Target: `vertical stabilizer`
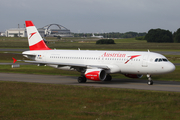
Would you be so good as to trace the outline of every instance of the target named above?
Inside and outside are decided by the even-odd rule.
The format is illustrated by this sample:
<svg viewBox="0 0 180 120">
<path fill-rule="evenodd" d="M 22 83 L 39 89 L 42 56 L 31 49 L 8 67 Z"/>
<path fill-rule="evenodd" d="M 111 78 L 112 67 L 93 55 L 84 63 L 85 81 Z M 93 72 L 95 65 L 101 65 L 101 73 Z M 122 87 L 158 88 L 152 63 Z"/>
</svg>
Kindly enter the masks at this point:
<svg viewBox="0 0 180 120">
<path fill-rule="evenodd" d="M 26 25 L 26 27 L 28 39 L 29 46 L 30 50 L 50 50 L 50 48 L 48 48 L 41 36 L 37 30 L 37 29 L 32 22 L 33 21 L 25 21 Z"/>
</svg>

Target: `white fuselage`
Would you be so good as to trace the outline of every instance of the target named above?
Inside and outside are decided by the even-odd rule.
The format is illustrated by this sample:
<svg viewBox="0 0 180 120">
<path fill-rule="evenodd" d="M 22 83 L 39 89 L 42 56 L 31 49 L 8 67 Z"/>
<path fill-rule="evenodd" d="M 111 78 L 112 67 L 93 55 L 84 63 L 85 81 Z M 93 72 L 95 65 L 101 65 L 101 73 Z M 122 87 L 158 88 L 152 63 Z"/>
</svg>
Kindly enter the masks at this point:
<svg viewBox="0 0 180 120">
<path fill-rule="evenodd" d="M 167 60 L 163 55 L 157 53 L 151 52 L 140 52 L 134 51 L 136 52 L 130 51 L 104 51 L 74 50 L 35 50 L 33 51 L 27 51 L 23 52 L 23 54 L 28 55 L 34 55 L 36 61 L 45 62 L 60 63 L 64 63 L 67 67 L 69 63 L 70 64 L 77 64 L 84 65 L 88 67 L 89 65 L 92 66 L 107 66 L 108 69 L 105 71 L 108 73 L 112 73 L 133 74 L 161 74 L 168 73 L 174 71 L 175 67 L 172 63 Z"/>
<path fill-rule="evenodd" d="M 33 61 L 27 61 L 27 60 L 24 62 L 34 63 L 40 65 L 47 65 L 55 68 L 69 70 L 75 70 L 81 73 L 81 77 L 78 77 L 78 82 L 81 83 L 85 83 L 87 79 L 97 81 L 111 81 L 112 79 L 111 75 L 109 74 L 116 73 L 121 73 L 125 75 L 126 77 L 135 78 L 141 78 L 143 74 L 147 74 L 148 80 L 148 85 L 152 85 L 154 83 L 151 79 L 151 75 L 156 74 L 163 74 L 171 72 L 175 70 L 175 66 L 170 62 L 162 55 L 157 53 L 149 52 L 141 52 L 135 51 L 137 52 L 129 51 L 100 51 L 72 50 L 53 50 L 48 47 L 43 40 L 37 29 L 34 25 L 32 21 L 26 21 L 25 20 L 28 39 L 29 47 L 30 51 L 26 51 L 22 53 L 24 56 L 32 60 Z M 101 36 L 94 36 L 94 34 L 93 33 L 93 37 L 103 37 Z"/>
</svg>

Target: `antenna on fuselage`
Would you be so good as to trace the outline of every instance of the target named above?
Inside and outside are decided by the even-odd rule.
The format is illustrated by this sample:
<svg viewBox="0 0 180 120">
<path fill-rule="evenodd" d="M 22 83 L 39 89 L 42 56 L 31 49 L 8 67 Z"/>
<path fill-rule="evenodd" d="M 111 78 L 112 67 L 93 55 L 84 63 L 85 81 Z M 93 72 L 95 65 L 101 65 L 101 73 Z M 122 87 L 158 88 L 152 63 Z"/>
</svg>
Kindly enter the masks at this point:
<svg viewBox="0 0 180 120">
<path fill-rule="evenodd" d="M 148 48 L 148 52 L 151 52 L 149 50 Z"/>
</svg>

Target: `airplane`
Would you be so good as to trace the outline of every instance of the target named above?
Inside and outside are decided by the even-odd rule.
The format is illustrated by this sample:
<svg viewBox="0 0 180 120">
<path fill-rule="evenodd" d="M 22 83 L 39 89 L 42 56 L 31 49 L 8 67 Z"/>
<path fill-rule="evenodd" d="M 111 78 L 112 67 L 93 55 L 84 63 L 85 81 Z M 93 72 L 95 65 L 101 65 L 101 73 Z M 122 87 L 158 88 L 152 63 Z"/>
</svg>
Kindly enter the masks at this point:
<svg viewBox="0 0 180 120">
<path fill-rule="evenodd" d="M 28 40 L 30 50 L 22 52 L 23 56 L 30 59 L 25 61 L 25 62 L 38 64 L 38 66 L 47 65 L 58 69 L 69 70 L 75 70 L 81 73 L 81 76 L 77 78 L 79 83 L 86 83 L 87 79 L 95 81 L 111 81 L 113 77 L 109 74 L 119 73 L 124 75 L 130 78 L 140 78 L 144 75 L 147 75 L 148 80 L 147 85 L 153 85 L 153 82 L 151 78 L 152 75 L 169 73 L 175 70 L 175 66 L 164 56 L 160 54 L 153 52 L 147 51 L 141 52 L 143 51 L 107 51 L 85 50 L 55 50 L 51 49 L 46 45 L 41 36 L 34 25 L 32 21 L 25 21 L 26 25 Z"/>
<path fill-rule="evenodd" d="M 91 37 L 98 38 L 105 38 L 102 36 L 95 36 L 93 32 Z"/>
</svg>

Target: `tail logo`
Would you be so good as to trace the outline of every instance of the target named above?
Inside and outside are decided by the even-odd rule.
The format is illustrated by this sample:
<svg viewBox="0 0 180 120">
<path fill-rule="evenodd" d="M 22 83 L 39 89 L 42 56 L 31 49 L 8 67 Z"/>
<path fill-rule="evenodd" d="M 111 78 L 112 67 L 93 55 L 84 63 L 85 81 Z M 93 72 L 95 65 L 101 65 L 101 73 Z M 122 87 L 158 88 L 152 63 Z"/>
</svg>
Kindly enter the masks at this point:
<svg viewBox="0 0 180 120">
<path fill-rule="evenodd" d="M 35 33 L 30 33 L 30 35 L 29 39 L 35 34 L 38 32 L 33 32 Z"/>
</svg>

